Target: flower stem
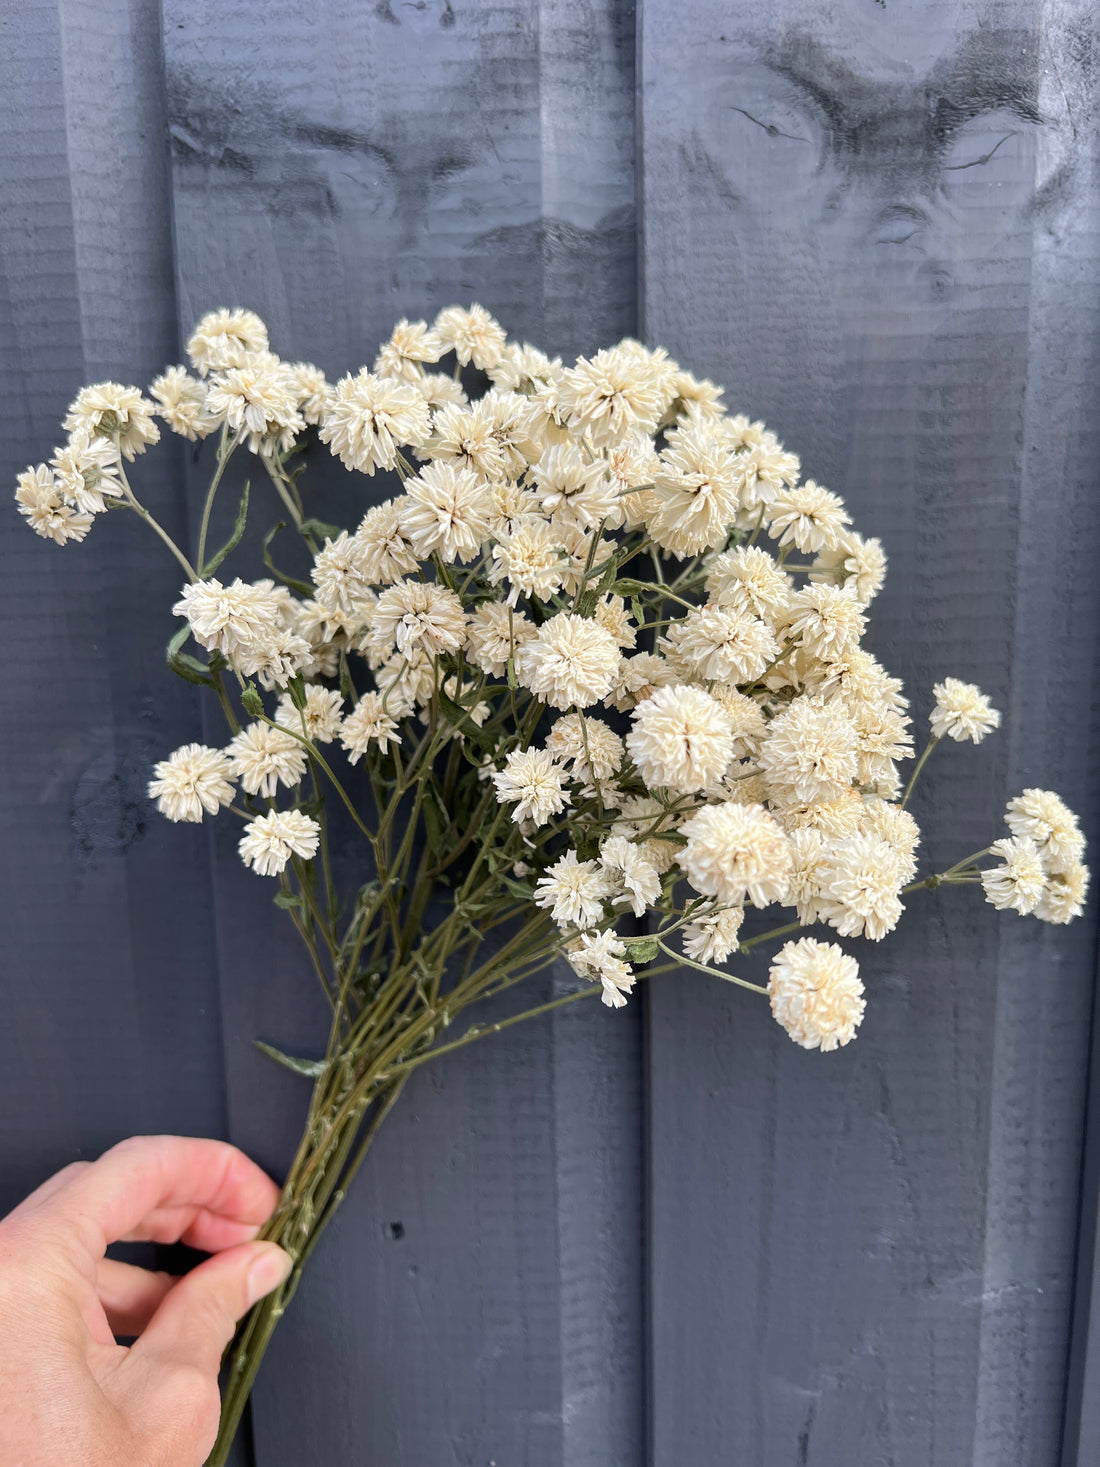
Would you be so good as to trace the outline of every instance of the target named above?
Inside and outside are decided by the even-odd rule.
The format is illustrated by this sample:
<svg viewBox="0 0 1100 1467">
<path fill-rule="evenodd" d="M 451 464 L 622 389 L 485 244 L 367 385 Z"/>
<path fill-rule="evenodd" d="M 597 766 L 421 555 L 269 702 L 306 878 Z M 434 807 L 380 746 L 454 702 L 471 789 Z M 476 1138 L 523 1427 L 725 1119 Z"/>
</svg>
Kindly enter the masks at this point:
<svg viewBox="0 0 1100 1467">
<path fill-rule="evenodd" d="M 918 778 L 924 766 L 940 740 L 933 735 L 922 752 L 913 771 L 900 803 L 900 808 L 905 809 Z"/>
</svg>

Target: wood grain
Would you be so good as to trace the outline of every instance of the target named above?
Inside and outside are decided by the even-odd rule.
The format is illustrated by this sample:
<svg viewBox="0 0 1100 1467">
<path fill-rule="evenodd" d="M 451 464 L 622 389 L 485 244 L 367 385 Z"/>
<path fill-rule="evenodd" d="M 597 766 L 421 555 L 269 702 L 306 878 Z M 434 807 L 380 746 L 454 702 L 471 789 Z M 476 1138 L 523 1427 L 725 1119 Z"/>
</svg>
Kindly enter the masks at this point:
<svg viewBox="0 0 1100 1467">
<path fill-rule="evenodd" d="M 566 0 L 485 7 L 395 4 L 372 7 L 269 5 L 260 34 L 252 6 L 168 3 L 164 14 L 180 327 L 219 303 L 251 305 L 268 320 L 275 350 L 317 361 L 331 377 L 369 361 L 399 316 L 423 317 L 454 301 L 481 300 L 513 334 L 562 354 L 593 349 L 634 329 L 633 32 L 630 7 Z M 525 1463 L 533 1467 L 635 1467 L 643 1456 L 641 1036 L 639 1011 L 614 1016 L 589 1009 L 472 1048 L 413 1078 L 277 1336 L 253 1399 L 257 1467 L 307 1460 L 334 1464 Z M 273 919 L 269 892 L 239 865 L 228 831 L 219 833 L 217 919 L 232 1135 L 275 1169 L 292 1153 L 305 1091 L 250 1048 L 256 1035 L 305 1052 L 324 1015 L 301 958 Z M 323 466 L 316 483 L 329 517 L 349 522 L 394 487 Z"/>
<path fill-rule="evenodd" d="M 894 564 L 874 619 L 874 649 L 909 685 L 919 724 L 928 715 L 931 681 L 948 673 L 979 682 L 1006 713 L 1006 731 L 980 749 L 942 749 L 913 808 L 925 830 L 925 871 L 989 842 L 1005 797 L 1034 782 L 1061 790 L 1096 831 L 1095 584 L 1071 571 L 1096 553 L 1093 452 L 1096 346 L 1095 91 L 1073 42 L 1092 26 L 1084 6 L 924 5 L 916 14 L 846 2 L 820 14 L 782 3 L 766 17 L 740 4 L 675 7 L 646 0 L 640 19 L 641 168 L 644 331 L 693 368 L 727 384 L 732 408 L 763 417 L 802 458 L 805 473 L 846 495 L 860 530 L 880 535 Z M 898 933 L 859 953 L 870 997 L 866 1023 L 852 1048 L 826 1057 L 797 1052 L 763 1009 L 696 976 L 655 987 L 649 1008 L 653 1464 L 704 1467 L 722 1461 L 829 1464 L 1053 1463 L 1059 1460 L 1095 939 L 1090 923 L 1065 931 L 1000 917 L 966 891 L 913 902 Z"/>
</svg>

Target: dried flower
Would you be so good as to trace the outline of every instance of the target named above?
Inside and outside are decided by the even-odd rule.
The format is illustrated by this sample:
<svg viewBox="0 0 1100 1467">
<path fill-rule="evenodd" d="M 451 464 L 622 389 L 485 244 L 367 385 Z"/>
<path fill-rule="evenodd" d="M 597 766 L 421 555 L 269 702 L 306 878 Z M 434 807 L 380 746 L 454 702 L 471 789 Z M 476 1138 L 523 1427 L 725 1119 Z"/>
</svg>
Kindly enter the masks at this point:
<svg viewBox="0 0 1100 1467">
<path fill-rule="evenodd" d="M 1037 788 L 1029 788 L 1008 802 L 1005 819 L 1014 836 L 1031 840 L 1037 848 L 1046 866 L 1053 871 L 1067 870 L 1080 862 L 1085 850 L 1085 839 L 1079 828 L 1076 816 L 1054 792 Z"/>
<path fill-rule="evenodd" d="M 743 805 L 732 801 L 704 807 L 684 822 L 679 831 L 688 841 L 675 857 L 692 885 L 700 894 L 717 898 L 723 905 L 743 905 L 746 900 L 759 908 L 786 898 L 791 865 L 790 844 L 776 820 L 759 804 Z"/>
<path fill-rule="evenodd" d="M 614 684 L 621 654 L 611 634 L 593 620 L 564 611 L 552 617 L 539 628 L 537 634 L 518 649 L 515 660 L 517 677 L 534 695 L 556 709 L 585 708 L 607 696 Z"/>
<path fill-rule="evenodd" d="M 863 985 L 858 976 L 858 963 L 837 945 L 808 938 L 783 945 L 770 968 L 768 985 L 773 1015 L 800 1047 L 830 1051 L 850 1043 L 864 1015 Z"/>
<path fill-rule="evenodd" d="M 199 322 L 187 344 L 187 354 L 196 371 L 205 376 L 212 371 L 241 366 L 251 355 L 268 352 L 269 342 L 266 326 L 254 312 L 238 309 L 220 309 L 207 314 Z"/>
<path fill-rule="evenodd" d="M 84 431 L 91 437 L 102 437 L 116 443 L 123 457 L 130 461 L 160 439 L 160 432 L 153 418 L 155 408 L 137 389 L 112 382 L 104 382 L 82 388 L 69 408 L 62 425 L 66 432 L 73 433 Z"/>
<path fill-rule="evenodd" d="M 1025 837 L 996 840 L 990 848 L 991 853 L 1001 858 L 1001 865 L 982 870 L 981 881 L 988 901 L 998 909 L 1012 909 L 1023 915 L 1033 912 L 1045 893 L 1046 876 L 1039 850 L 1032 841 Z"/>
<path fill-rule="evenodd" d="M 242 788 L 249 794 L 273 798 L 279 784 L 291 789 L 300 783 L 306 771 L 306 753 L 301 743 L 282 730 L 263 722 L 252 722 L 236 735 L 225 750 L 233 775 L 240 780 Z"/>
<path fill-rule="evenodd" d="M 237 846 L 243 863 L 261 876 L 274 876 L 282 872 L 293 854 L 304 860 L 316 855 L 320 838 L 320 827 L 317 821 L 297 810 L 272 811 L 249 822 L 245 827 L 245 834 Z"/>
<path fill-rule="evenodd" d="M 989 698 L 974 685 L 965 683 L 955 678 L 947 678 L 944 682 L 935 684 L 933 690 L 936 701 L 930 719 L 932 733 L 937 738 L 949 737 L 957 741 L 970 740 L 976 744 L 1001 723 L 1001 713 L 990 706 Z"/>
<path fill-rule="evenodd" d="M 701 790 L 719 778 L 732 758 L 733 738 L 729 721 L 720 703 L 701 688 L 687 685 L 673 685 L 658 689 L 633 711 L 633 726 L 626 739 L 626 746 L 646 784 L 685 793 Z"/>
<path fill-rule="evenodd" d="M 340 730 L 340 742 L 349 755 L 349 763 L 354 765 L 368 750 L 372 743 L 376 743 L 383 752 L 392 744 L 401 742 L 398 724 L 388 711 L 382 695 L 374 691 L 368 691 L 361 696 L 355 708 L 344 717 Z"/>
<path fill-rule="evenodd" d="M 538 880 L 533 900 L 537 906 L 550 910 L 553 920 L 561 927 L 587 928 L 602 919 L 605 899 L 611 893 L 606 874 L 596 861 L 579 861 L 575 850 L 570 849 Z"/>
<path fill-rule="evenodd" d="M 158 762 L 154 768 L 154 777 L 148 786 L 149 797 L 155 800 L 159 811 L 172 821 L 200 822 L 204 813 L 216 814 L 220 807 L 232 803 L 235 791 L 229 777 L 232 772 L 230 761 L 222 751 L 196 743 L 190 743 L 176 750 L 167 760 Z"/>
<path fill-rule="evenodd" d="M 429 410 L 423 396 L 414 386 L 378 376 L 363 369 L 359 373 L 341 378 L 336 385 L 333 400 L 323 418 L 319 435 L 348 468 L 373 476 L 377 468 L 394 469 L 400 446 L 422 442 L 428 437 L 431 427 Z"/>
<path fill-rule="evenodd" d="M 530 820 L 537 826 L 545 825 L 552 816 L 560 813 L 569 803 L 569 797 L 564 788 L 564 770 L 547 750 L 527 749 L 510 751 L 506 757 L 504 769 L 492 775 L 500 803 L 515 803 L 511 818 L 516 822 Z"/>
<path fill-rule="evenodd" d="M 418 476 L 406 483 L 404 500 L 398 501 L 401 528 L 419 559 L 428 559 L 434 552 L 446 563 L 469 561 L 478 555 L 481 545 L 490 533 L 491 500 L 484 482 L 468 467 L 457 467 L 447 461 L 426 464 Z"/>
</svg>

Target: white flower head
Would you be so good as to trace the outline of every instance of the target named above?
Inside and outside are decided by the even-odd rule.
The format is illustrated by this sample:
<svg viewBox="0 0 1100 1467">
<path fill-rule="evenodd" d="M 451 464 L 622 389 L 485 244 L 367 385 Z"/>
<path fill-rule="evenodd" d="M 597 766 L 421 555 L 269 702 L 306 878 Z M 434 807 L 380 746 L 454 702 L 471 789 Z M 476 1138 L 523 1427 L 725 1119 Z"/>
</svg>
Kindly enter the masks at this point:
<svg viewBox="0 0 1100 1467">
<path fill-rule="evenodd" d="M 311 363 L 299 362 L 291 364 L 283 364 L 285 380 L 297 403 L 299 412 L 307 424 L 319 426 L 334 397 L 334 389 L 327 381 L 322 370 Z"/>
<path fill-rule="evenodd" d="M 216 814 L 221 806 L 231 804 L 235 791 L 230 778 L 232 771 L 230 761 L 223 751 L 192 742 L 176 750 L 167 760 L 158 762 L 154 768 L 154 777 L 148 786 L 149 797 L 155 799 L 159 811 L 172 821 L 200 822 L 204 813 Z"/>
<path fill-rule="evenodd" d="M 733 755 L 733 738 L 730 722 L 721 704 L 703 689 L 688 685 L 672 685 L 660 688 L 633 710 L 633 726 L 626 738 L 626 746 L 647 786 L 687 793 L 703 789 L 720 778 Z"/>
<path fill-rule="evenodd" d="M 372 579 L 367 573 L 363 545 L 358 535 L 353 536 L 342 530 L 335 540 L 326 539 L 323 547 L 317 554 L 310 574 L 317 591 L 317 599 L 324 605 L 350 616 L 355 616 L 358 607 L 372 599 Z"/>
<path fill-rule="evenodd" d="M 534 637 L 525 642 L 516 655 L 516 670 L 519 680 L 537 697 L 550 706 L 563 710 L 575 707 L 583 709 L 607 696 L 615 682 L 621 653 L 612 635 L 594 620 L 568 612 L 561 612 L 545 621 Z"/>
<path fill-rule="evenodd" d="M 853 589 L 822 584 L 812 584 L 791 595 L 786 616 L 786 634 L 800 642 L 801 647 L 815 658 L 829 660 L 843 656 L 857 646 L 867 623 Z"/>
<path fill-rule="evenodd" d="M 895 927 L 904 908 L 900 898 L 900 889 L 904 881 L 903 869 L 897 852 L 891 844 L 874 834 L 858 834 L 834 843 L 827 849 L 818 868 L 821 892 L 818 905 L 820 917 L 844 936 L 862 935 L 877 942 Z"/>
<path fill-rule="evenodd" d="M 273 876 L 282 872 L 293 854 L 303 859 L 311 859 L 319 847 L 320 826 L 316 820 L 296 810 L 270 812 L 251 821 L 245 827 L 245 834 L 237 846 L 243 863 L 260 875 Z"/>
<path fill-rule="evenodd" d="M 269 724 L 257 721 L 249 724 L 235 736 L 225 750 L 233 774 L 240 780 L 242 788 L 249 794 L 270 798 L 274 796 L 279 784 L 291 789 L 300 783 L 306 771 L 306 754 L 302 745 L 283 730 L 274 728 Z"/>
<path fill-rule="evenodd" d="M 745 546 L 716 555 L 709 563 L 705 585 L 709 595 L 718 605 L 759 618 L 774 628 L 783 621 L 793 591 L 790 578 L 767 552 L 754 546 Z"/>
<path fill-rule="evenodd" d="M 64 499 L 51 469 L 45 463 L 29 468 L 18 475 L 15 497 L 19 512 L 38 535 L 62 545 L 70 541 L 79 542 L 84 539 L 93 522 L 93 514 L 78 510 Z"/>
<path fill-rule="evenodd" d="M 1085 865 L 1077 861 L 1067 863 L 1047 873 L 1047 883 L 1043 896 L 1034 909 L 1034 915 L 1041 920 L 1062 926 L 1082 914 L 1089 882 L 1089 871 Z"/>
<path fill-rule="evenodd" d="M 565 771 L 545 749 L 512 750 L 506 757 L 504 769 L 494 773 L 492 777 L 499 803 L 515 805 L 511 816 L 514 822 L 531 821 L 537 827 L 545 825 L 553 815 L 561 814 L 571 800 L 564 788 Z"/>
<path fill-rule="evenodd" d="M 550 910 L 553 920 L 562 928 L 586 928 L 595 925 L 604 916 L 604 904 L 610 893 L 610 884 L 606 874 L 596 861 L 579 861 L 575 850 L 569 849 L 538 881 L 533 899 L 536 906 Z"/>
<path fill-rule="evenodd" d="M 173 607 L 173 614 L 187 619 L 197 642 L 208 650 L 217 651 L 233 662 L 270 643 L 282 626 L 280 602 L 270 579 L 248 584 L 238 578 L 227 587 L 214 578 L 185 585 L 180 599 Z"/>
<path fill-rule="evenodd" d="M 485 602 L 476 608 L 470 619 L 467 654 L 473 664 L 491 676 L 498 678 L 504 676 L 508 661 L 514 657 L 517 648 L 536 634 L 537 630 L 525 615 L 500 602 Z"/>
<path fill-rule="evenodd" d="M 214 376 L 205 398 L 205 409 L 219 422 L 224 420 L 237 436 L 247 440 L 249 448 L 255 453 L 274 445 L 284 451 L 291 446 L 297 433 L 304 429 L 306 422 L 298 410 L 297 397 L 288 380 L 283 364 L 276 359 L 265 354 L 246 359 L 243 365 L 225 369 Z"/>
<path fill-rule="evenodd" d="M 833 549 L 820 551 L 814 561 L 810 576 L 811 581 L 832 581 L 853 590 L 860 605 L 866 607 L 885 583 L 886 557 L 878 538 L 865 538 L 855 531 L 847 530 L 838 536 L 837 543 Z"/>
<path fill-rule="evenodd" d="M 954 678 L 948 678 L 932 687 L 936 702 L 930 720 L 932 733 L 937 738 L 949 737 L 957 741 L 970 740 L 977 745 L 987 734 L 1000 725 L 1001 713 L 992 708 L 988 697 L 975 686 Z"/>
<path fill-rule="evenodd" d="M 546 743 L 553 756 L 571 770 L 573 777 L 583 783 L 604 783 L 621 767 L 625 752 L 622 739 L 601 719 L 574 711 L 558 718 L 551 727 Z"/>
<path fill-rule="evenodd" d="M 601 983 L 603 990 L 600 1000 L 609 1007 L 624 1007 L 627 994 L 634 988 L 635 976 L 625 959 L 626 947 L 611 929 L 593 934 L 584 932 L 569 946 L 567 953 L 571 964 L 578 975 Z"/>
<path fill-rule="evenodd" d="M 403 526 L 402 504 L 399 500 L 391 499 L 369 509 L 353 537 L 354 547 L 350 561 L 357 577 L 362 577 L 370 586 L 391 584 L 417 571 L 419 558 Z"/>
<path fill-rule="evenodd" d="M 308 738 L 315 744 L 331 743 L 337 736 L 341 725 L 342 695 L 337 691 L 328 689 L 317 683 L 310 683 L 305 690 L 305 706 L 299 710 L 288 692 L 279 699 L 273 720 L 292 733 Z"/>
<path fill-rule="evenodd" d="M 784 945 L 771 964 L 768 985 L 773 1016 L 800 1047 L 831 1051 L 849 1043 L 854 1036 L 865 1012 L 864 987 L 858 976 L 858 963 L 837 945 L 806 937 Z"/>
<path fill-rule="evenodd" d="M 845 526 L 851 522 L 840 497 L 819 486 L 813 480 L 807 480 L 799 486 L 787 489 L 773 500 L 768 509 L 769 533 L 781 546 L 793 543 L 801 552 L 812 552 L 836 549 Z"/>
<path fill-rule="evenodd" d="M 123 457 L 130 461 L 160 439 L 160 432 L 154 420 L 154 404 L 145 399 L 137 388 L 124 386 L 113 382 L 102 382 L 82 388 L 68 410 L 62 424 L 66 432 L 77 433 L 83 430 L 91 437 L 101 437 L 117 443 Z"/>
<path fill-rule="evenodd" d="M 1084 854 L 1086 842 L 1073 811 L 1052 791 L 1036 788 L 1029 788 L 1008 802 L 1005 819 L 1014 836 L 1031 840 L 1038 849 L 1046 867 L 1053 871 L 1066 869 L 1080 862 Z"/>
<path fill-rule="evenodd" d="M 725 963 L 739 945 L 739 934 L 744 918 L 744 907 L 731 907 L 701 916 L 683 928 L 683 949 L 686 955 L 695 961 L 707 965 Z"/>
<path fill-rule="evenodd" d="M 416 383 L 422 376 L 424 363 L 437 363 L 447 348 L 437 333 L 429 328 L 423 320 L 411 322 L 404 318 L 397 323 L 388 339 L 381 347 L 373 366 L 373 371 L 380 376 Z"/>
<path fill-rule="evenodd" d="M 668 652 L 694 679 L 737 683 L 753 683 L 762 676 L 768 664 L 778 657 L 780 649 L 771 630 L 758 618 L 732 608 L 709 604 L 690 612 L 670 625 L 667 636 Z"/>
<path fill-rule="evenodd" d="M 212 371 L 241 366 L 251 355 L 268 352 L 269 342 L 267 328 L 259 316 L 249 310 L 220 308 L 202 317 L 187 344 L 186 351 L 193 366 L 203 377 Z"/>
<path fill-rule="evenodd" d="M 679 831 L 688 841 L 675 857 L 693 887 L 702 895 L 716 897 L 723 905 L 742 906 L 746 900 L 758 907 L 786 899 L 792 861 L 790 843 L 777 821 L 760 805 L 730 801 L 704 807 L 682 824 Z"/>
<path fill-rule="evenodd" d="M 655 542 L 679 558 L 722 545 L 736 517 L 738 508 L 738 484 L 734 456 L 704 429 L 693 428 L 677 431 L 661 455 L 661 467 L 654 481 L 653 497 L 656 509 L 648 521 L 648 529 Z"/>
<path fill-rule="evenodd" d="M 444 404 L 433 413 L 432 435 L 421 451 L 432 459 L 449 461 L 457 468 L 468 469 L 481 481 L 492 481 L 501 478 L 505 471 L 505 454 L 495 431 L 491 413 L 483 407 L 483 399 L 473 404 Z M 520 472 L 527 466 L 523 462 Z"/>
<path fill-rule="evenodd" d="M 506 579 L 511 585 L 507 599 L 509 605 L 515 606 L 520 596 L 546 601 L 564 585 L 570 561 L 564 549 L 560 533 L 546 520 L 525 514 L 510 529 L 500 534 L 492 549 L 493 562 L 489 574 L 492 584 Z"/>
<path fill-rule="evenodd" d="M 639 917 L 656 905 L 661 895 L 660 873 L 643 848 L 622 835 L 611 835 L 604 842 L 600 851 L 600 863 L 607 874 L 618 903 L 629 905 L 635 916 Z"/>
<path fill-rule="evenodd" d="M 456 651 L 466 642 L 466 619 L 459 596 L 448 589 L 435 584 L 407 579 L 381 592 L 373 611 L 367 642 L 368 649 L 380 659 L 386 658 L 395 650 L 405 656 L 420 651 L 432 657 Z"/>
<path fill-rule="evenodd" d="M 382 694 L 375 691 L 368 691 L 361 696 L 355 708 L 344 717 L 340 730 L 340 742 L 349 755 L 349 761 L 353 766 L 366 753 L 373 742 L 385 753 L 391 743 L 396 744 L 401 741 L 397 722 L 387 709 Z"/>
<path fill-rule="evenodd" d="M 769 723 L 761 743 L 758 762 L 771 793 L 782 803 L 797 805 L 835 798 L 851 787 L 857 772 L 858 733 L 843 704 L 803 696 L 795 699 Z"/>
<path fill-rule="evenodd" d="M 1040 853 L 1034 842 L 1025 837 L 995 840 L 989 851 L 1000 858 L 1000 865 L 981 870 L 981 882 L 988 902 L 1000 910 L 1012 908 L 1023 916 L 1033 912 L 1044 895 L 1047 879 Z"/>
<path fill-rule="evenodd" d="M 322 421 L 319 436 L 349 469 L 373 476 L 377 468 L 395 469 L 400 446 L 423 443 L 431 433 L 430 413 L 425 399 L 415 386 L 371 373 L 363 368 L 358 374 L 345 376 L 336 384 L 333 399 Z"/>
<path fill-rule="evenodd" d="M 218 426 L 218 418 L 208 411 L 206 404 L 206 387 L 200 380 L 191 376 L 182 365 L 169 366 L 150 386 L 150 394 L 157 404 L 157 415 L 176 433 L 192 441 L 205 437 Z"/>
<path fill-rule="evenodd" d="M 587 459 L 576 445 L 569 443 L 550 447 L 532 468 L 542 509 L 561 525 L 572 524 L 586 530 L 595 530 L 605 523 L 610 529 L 621 525 L 623 517 L 617 487 L 608 479 L 603 461 Z"/>
<path fill-rule="evenodd" d="M 481 370 L 490 371 L 498 364 L 505 350 L 506 336 L 503 329 L 484 307 L 474 302 L 467 310 L 455 305 L 442 310 L 435 320 L 433 329 L 445 350 L 453 349 L 461 366 L 471 363 Z"/>
<path fill-rule="evenodd" d="M 559 395 L 561 410 L 569 419 L 575 433 L 587 438 L 593 447 L 602 448 L 638 431 L 654 433 L 664 405 L 661 396 L 654 384 L 652 373 L 630 353 L 613 348 L 599 351 L 590 359 L 579 357 L 574 367 L 563 372 Z"/>
<path fill-rule="evenodd" d="M 441 460 L 426 464 L 416 477 L 407 481 L 403 498 L 398 500 L 400 527 L 418 557 L 426 559 L 436 552 L 445 563 L 467 562 L 477 557 L 482 543 L 489 536 L 492 505 L 487 486 L 470 468 Z"/>
</svg>

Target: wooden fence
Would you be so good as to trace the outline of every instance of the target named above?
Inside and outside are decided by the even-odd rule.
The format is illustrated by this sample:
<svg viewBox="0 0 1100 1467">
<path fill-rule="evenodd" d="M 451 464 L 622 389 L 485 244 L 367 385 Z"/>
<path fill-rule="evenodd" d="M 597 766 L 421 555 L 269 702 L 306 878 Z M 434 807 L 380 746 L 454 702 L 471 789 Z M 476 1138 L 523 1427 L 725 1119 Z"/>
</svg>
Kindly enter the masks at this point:
<svg viewBox="0 0 1100 1467">
<path fill-rule="evenodd" d="M 315 0 L 24 0 L 0 15 L 0 452 L 6 481 L 52 448 L 66 403 L 86 380 L 149 381 L 205 309 L 243 303 L 266 318 L 276 350 L 338 374 L 370 359 L 395 320 L 478 299 L 514 334 L 566 355 L 636 333 L 726 386 L 729 403 L 765 420 L 893 555 L 873 648 L 906 683 L 921 721 L 944 673 L 979 682 L 1006 715 L 996 739 L 939 754 L 917 803 L 926 868 L 988 843 L 1005 797 L 1032 783 L 1061 790 L 1097 836 L 1099 276 L 1097 22 L 1088 0 L 840 0 L 834 5 L 665 0 Z M 899 932 L 860 955 L 870 1000 L 859 1042 L 832 1056 L 800 1052 L 749 997 L 692 973 L 661 981 L 623 1013 L 566 1011 L 418 1073 L 315 1262 L 265 1364 L 240 1462 L 260 1467 L 1089 1467 L 1100 1459 L 1100 1346 L 1090 1332 L 1100 1113 L 1086 1126 L 1096 941 L 1091 917 L 1065 930 L 998 915 L 966 891 L 915 900 Z M 2 1137 L 4 1207 L 56 1167 L 137 1130 L 228 1135 L 277 1173 L 289 1156 L 305 1103 L 301 1085 L 254 1051 L 253 1038 L 302 1047 L 324 1020 L 266 888 L 238 865 L 229 830 L 168 826 L 144 796 L 151 762 L 202 731 L 197 700 L 162 665 L 179 574 L 136 523 L 112 521 L 64 552 L 29 535 L 11 511 L 0 518 L 5 645 Z M 156 511 L 182 537 L 196 490 L 184 453 L 157 456 Z"/>
</svg>

